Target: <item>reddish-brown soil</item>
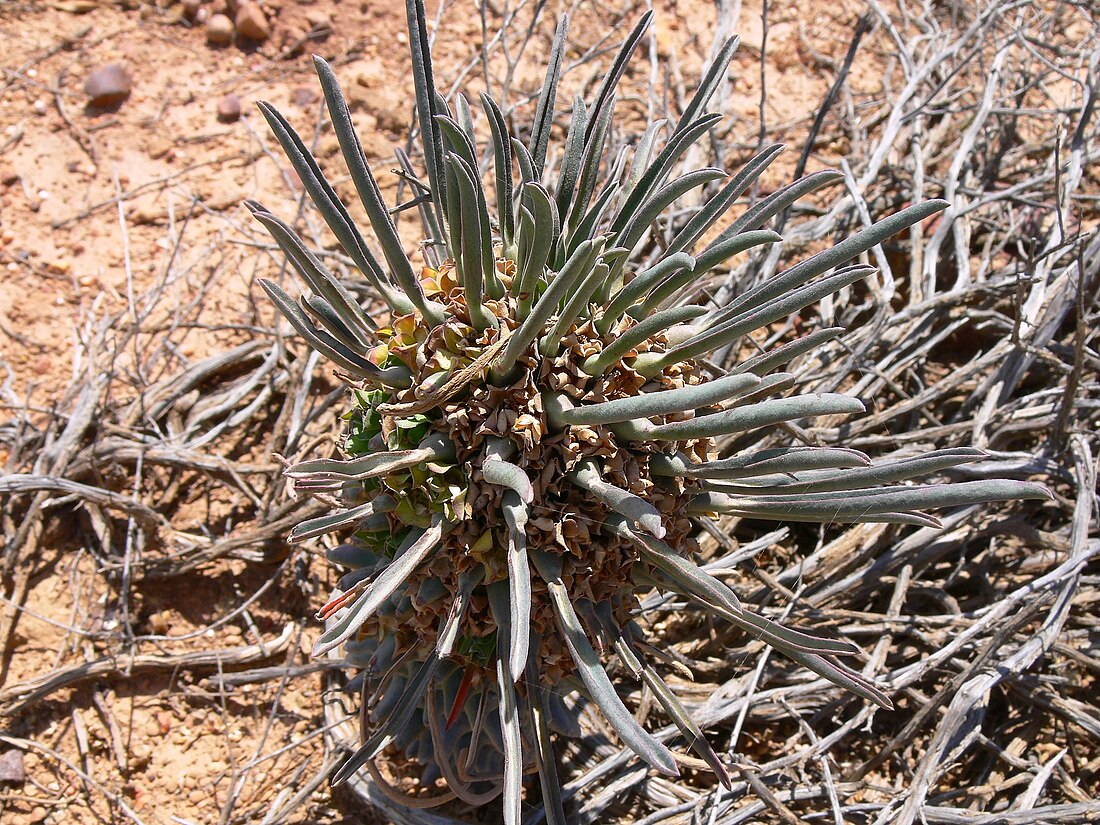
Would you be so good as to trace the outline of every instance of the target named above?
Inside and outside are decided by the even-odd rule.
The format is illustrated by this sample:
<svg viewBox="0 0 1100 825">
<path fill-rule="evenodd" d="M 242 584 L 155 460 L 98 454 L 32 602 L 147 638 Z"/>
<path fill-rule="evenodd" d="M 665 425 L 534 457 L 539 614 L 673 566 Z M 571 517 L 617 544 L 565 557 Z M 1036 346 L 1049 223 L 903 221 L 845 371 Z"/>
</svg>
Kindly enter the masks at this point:
<svg viewBox="0 0 1100 825">
<path fill-rule="evenodd" d="M 254 104 L 269 99 L 311 140 L 322 113 L 309 52 L 333 59 L 349 93 L 367 154 L 375 161 L 386 197 L 393 200 L 392 148 L 404 142 L 413 97 L 400 4 L 373 0 L 266 1 L 273 33 L 266 43 L 210 47 L 201 27 L 181 20 L 181 6 L 66 1 L 8 4 L 0 10 L 3 73 L 0 89 L 0 362 L 5 368 L 4 404 L 46 412 L 72 379 L 77 342 L 104 318 L 139 316 L 147 290 L 160 283 L 168 291 L 151 323 L 169 323 L 173 306 L 189 319 L 161 368 L 168 371 L 248 337 L 248 327 L 273 318 L 254 278 L 280 265 L 241 203 L 251 197 L 290 217 L 300 192 Z M 219 692 L 214 681 L 186 670 L 109 674 L 76 690 L 63 690 L 4 721 L 9 732 L 51 749 L 26 753 L 26 783 L 0 787 L 0 819 L 5 823 L 170 823 L 261 822 L 298 769 L 311 776 L 323 761 L 319 674 Z M 144 586 L 122 610 L 79 536 L 57 531 L 40 537 L 38 574 L 30 579 L 0 688 L 115 652 L 119 624 L 129 622 L 143 642 L 127 654 L 172 654 L 231 648 L 279 638 L 289 617 L 311 615 L 322 602 L 332 574 L 305 553 L 286 567 L 223 560 L 184 580 Z M 767 136 L 799 145 L 842 57 L 861 6 L 846 1 L 805 16 L 799 2 L 771 3 L 767 48 Z M 654 61 L 659 85 L 672 96 L 692 87 L 715 33 L 713 3 L 657 3 Z M 742 37 L 723 110 L 732 118 L 731 154 L 741 158 L 756 145 L 759 130 L 761 25 L 759 0 L 743 4 L 736 30 Z M 476 52 L 482 25 L 472 3 L 448 5 L 441 18 L 436 51 L 440 77 L 453 79 Z M 133 80 L 130 97 L 110 109 L 90 107 L 82 87 L 90 72 L 114 62 L 126 66 Z M 617 24 L 614 44 L 640 8 L 608 9 L 581 4 L 573 32 L 579 51 Z M 233 502 L 196 500 L 172 528 L 199 535 L 233 518 Z M 290 820 L 330 822 L 355 809 L 320 786 Z M 869 46 L 850 75 L 851 99 L 881 90 L 884 60 Z M 513 80 L 515 96 L 539 83 L 548 41 L 536 36 Z M 304 637 L 291 636 L 269 664 L 305 664 L 316 626 L 308 621 Z M 328 172 L 342 175 L 334 136 L 322 130 L 314 145 Z M 607 55 L 570 75 L 562 95 L 597 78 Z M 810 161 L 811 172 L 843 152 L 844 137 L 834 135 Z M 206 629 L 275 577 L 257 603 L 223 626 Z M 219 105 L 228 94 L 239 96 L 243 114 L 235 123 L 218 120 Z M 624 98 L 623 110 L 644 117 L 648 101 L 641 95 Z M 791 173 L 795 152 L 764 181 L 767 187 Z M 648 80 L 644 56 L 628 83 L 635 92 Z M 465 83 L 472 98 L 483 84 L 475 61 Z M 553 2 L 545 12 L 545 29 L 560 9 Z M 195 294 L 204 295 L 200 310 L 187 307 Z"/>
</svg>

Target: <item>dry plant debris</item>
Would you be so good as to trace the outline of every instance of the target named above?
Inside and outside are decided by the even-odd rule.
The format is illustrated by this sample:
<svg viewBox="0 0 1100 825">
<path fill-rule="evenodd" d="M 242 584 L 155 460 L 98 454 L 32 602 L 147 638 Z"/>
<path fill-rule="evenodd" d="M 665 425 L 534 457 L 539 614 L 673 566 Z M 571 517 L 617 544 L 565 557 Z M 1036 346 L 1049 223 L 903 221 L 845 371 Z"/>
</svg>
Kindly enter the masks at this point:
<svg viewBox="0 0 1100 825">
<path fill-rule="evenodd" d="M 615 746 L 593 716 L 590 736 L 569 753 L 571 777 L 563 789 L 577 822 L 1088 822 L 1100 815 L 1100 634 L 1093 617 L 1097 600 L 1098 308 L 1096 34 L 1086 9 L 1070 2 L 961 4 L 917 9 L 872 2 L 843 4 L 825 23 L 805 19 L 794 5 L 726 5 L 660 10 L 649 53 L 659 93 L 630 100 L 640 113 L 683 105 L 681 76 L 696 76 L 713 43 L 737 31 L 743 39 L 728 97 L 732 123 L 712 148 L 732 166 L 772 139 L 811 147 L 805 167 L 847 164 L 846 184 L 813 210 L 785 217 L 783 250 L 707 286 L 721 300 L 827 238 L 919 198 L 944 196 L 953 204 L 937 226 L 869 255 L 890 276 L 774 326 L 773 335 L 865 319 L 860 331 L 821 348 L 799 366 L 806 390 L 849 392 L 875 404 L 861 420 L 792 433 L 812 444 L 842 443 L 879 455 L 973 444 L 993 453 L 995 472 L 1047 483 L 1055 501 L 949 514 L 943 531 L 874 525 L 812 529 L 727 519 L 702 538 L 702 559 L 749 603 L 776 617 L 834 628 L 866 649 L 863 672 L 888 686 L 899 709 L 889 714 L 847 699 L 669 599 L 644 603 L 646 621 L 696 677 L 674 685 L 710 738 L 737 761 L 732 790 L 654 778 Z M 169 93 L 161 112 L 141 74 L 118 113 L 85 114 L 77 94 L 87 70 L 131 45 L 140 60 L 174 48 L 208 73 L 212 59 L 254 61 L 218 69 L 219 90 L 291 100 L 311 69 L 277 52 L 209 51 L 202 33 L 109 7 L 84 15 L 11 3 L 0 26 L 16 50 L 5 59 L 0 149 L 5 307 L 0 317 L 0 354 L 6 362 L 0 489 L 4 533 L 0 751 L 22 753 L 27 781 L 0 787 L 0 818 L 14 822 L 331 822 L 360 803 L 328 794 L 324 779 L 343 756 L 322 731 L 344 725 L 339 693 L 322 693 L 336 675 L 303 654 L 318 633 L 309 618 L 332 584 L 310 550 L 287 551 L 281 537 L 317 505 L 286 495 L 279 457 L 306 453 L 341 409 L 332 376 L 253 305 L 256 277 L 280 271 L 270 246 L 216 183 L 228 171 L 256 184 L 249 194 L 293 207 L 299 193 L 271 159 L 272 145 L 242 117 L 237 138 L 216 132 L 214 95 L 192 142 L 160 134 L 156 118 L 197 117 L 185 94 Z M 487 32 L 514 13 L 513 34 L 468 59 L 482 21 L 446 6 L 439 21 L 447 80 L 484 73 L 523 107 L 540 80 L 519 69 L 529 7 L 484 7 Z M 355 41 L 337 25 L 323 53 L 362 65 L 366 82 L 356 117 L 377 124 L 394 115 L 371 100 L 387 61 L 382 47 Z M 580 6 L 599 22 L 569 77 L 575 89 L 598 81 L 599 59 L 639 9 Z M 175 160 L 118 168 L 129 139 Z M 43 162 L 53 152 L 72 161 L 78 188 Z M 300 225 L 329 250 L 315 214 L 303 208 Z M 640 690 L 628 698 L 641 718 L 658 712 Z M 757 199 L 792 175 L 797 156 L 759 190 Z M 297 119 L 304 132 L 318 123 L 316 100 Z M 869 22 L 849 63 L 846 53 L 862 16 Z M 537 29 L 526 48 L 543 49 L 550 33 Z M 423 822 L 421 815 L 392 812 L 389 821 Z M 323 124 L 314 140 L 333 145 Z"/>
</svg>

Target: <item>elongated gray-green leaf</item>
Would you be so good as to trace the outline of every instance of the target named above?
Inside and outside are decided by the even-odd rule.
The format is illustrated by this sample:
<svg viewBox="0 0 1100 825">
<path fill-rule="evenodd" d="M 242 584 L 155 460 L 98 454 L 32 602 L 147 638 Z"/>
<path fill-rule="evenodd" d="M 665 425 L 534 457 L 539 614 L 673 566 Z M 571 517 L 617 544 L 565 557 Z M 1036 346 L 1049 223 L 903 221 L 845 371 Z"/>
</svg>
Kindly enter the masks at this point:
<svg viewBox="0 0 1100 825">
<path fill-rule="evenodd" d="M 431 324 L 437 324 L 443 320 L 442 307 L 427 301 L 402 245 L 395 225 L 384 202 L 377 183 L 370 170 L 352 121 L 350 111 L 331 67 L 322 57 L 314 55 L 314 61 L 329 111 L 332 124 L 353 182 L 384 255 L 391 273 L 405 295 Z"/>
<path fill-rule="evenodd" d="M 757 376 L 729 375 L 715 380 L 680 388 L 649 393 L 636 396 L 571 408 L 562 417 L 564 423 L 574 425 L 605 425 L 629 420 L 689 411 L 715 405 L 759 384 Z"/>
<path fill-rule="evenodd" d="M 740 37 L 734 36 L 725 41 L 714 60 L 710 65 L 675 128 L 674 133 L 686 130 L 705 108 L 719 87 L 726 74 L 732 57 L 740 42 Z"/>
<path fill-rule="evenodd" d="M 393 388 L 406 388 L 412 383 L 407 369 L 394 367 L 382 369 L 358 355 L 328 333 L 316 327 L 294 301 L 276 283 L 260 278 L 260 284 L 292 327 L 317 351 L 338 366 L 354 374 Z"/>
<path fill-rule="evenodd" d="M 654 222 L 678 199 L 692 190 L 725 177 L 726 173 L 722 169 L 712 168 L 704 168 L 687 173 L 663 186 L 639 204 L 622 230 L 615 238 L 615 243 L 628 249 L 633 249 Z"/>
<path fill-rule="evenodd" d="M 349 607 L 345 615 L 322 634 L 313 648 L 312 657 L 319 657 L 351 637 L 404 582 L 416 567 L 438 548 L 447 525 L 441 514 L 436 514 L 430 527 L 425 531 L 412 530 L 395 557 L 384 570 Z"/>
<path fill-rule="evenodd" d="M 873 271 L 872 267 L 858 265 L 843 269 L 832 275 L 792 291 L 783 297 L 771 299 L 767 303 L 747 309 L 744 313 L 732 317 L 724 323 L 708 326 L 705 331 L 695 336 L 668 353 L 663 362 L 670 363 L 707 353 L 734 341 L 741 336 L 818 301 L 863 278 Z"/>
<path fill-rule="evenodd" d="M 349 509 L 336 511 L 302 522 L 293 528 L 287 538 L 288 543 L 295 543 L 330 533 L 374 515 L 392 511 L 396 506 L 394 499 L 387 495 L 379 495 L 365 503 Z"/>
<path fill-rule="evenodd" d="M 869 250 L 888 238 L 945 209 L 949 203 L 942 200 L 930 200 L 909 207 L 880 221 L 833 246 L 786 270 L 734 300 L 725 308 L 716 313 L 708 322 L 709 327 L 721 323 L 751 308 L 765 305 L 794 288 L 806 283 L 815 276 L 834 268 Z"/>
<path fill-rule="evenodd" d="M 560 18 L 552 45 L 544 82 L 540 95 L 531 132 L 530 154 L 537 176 L 533 179 L 537 180 L 543 168 L 553 121 L 556 97 L 569 22 L 567 15 L 563 13 Z"/>
<path fill-rule="evenodd" d="M 526 672 L 530 695 L 529 707 L 535 731 L 535 755 L 547 825 L 567 825 L 563 808 L 562 796 L 549 724 L 551 713 L 549 706 L 549 690 L 541 686 L 541 675 L 533 658 L 528 661 Z"/>
<path fill-rule="evenodd" d="M 705 308 L 694 306 L 671 307 L 656 313 L 638 323 L 616 338 L 612 344 L 597 354 L 585 360 L 582 368 L 585 373 L 592 376 L 601 375 L 610 367 L 618 363 L 627 353 L 672 327 L 700 317 L 706 313 Z"/>
<path fill-rule="evenodd" d="M 394 310 L 404 313 L 411 312 L 414 306 L 410 299 L 394 289 L 343 205 L 298 134 L 280 113 L 266 102 L 260 102 L 258 106 L 316 206 L 344 249 L 378 293 Z"/>
<path fill-rule="evenodd" d="M 631 57 L 652 21 L 654 14 L 650 9 L 639 20 L 622 45 L 610 70 L 606 73 L 592 105 L 589 107 L 590 117 L 585 137 L 586 144 L 590 142 L 594 133 L 594 126 L 603 114 L 604 110 L 612 105 L 616 87 L 625 71 Z"/>
<path fill-rule="evenodd" d="M 588 240 L 582 244 L 561 270 L 551 281 L 548 287 L 538 299 L 530 313 L 510 338 L 503 351 L 491 365 L 495 375 L 506 376 L 510 373 L 518 358 L 543 330 L 547 322 L 558 309 L 562 298 L 570 292 L 581 278 L 588 274 L 606 239 L 602 236 Z"/>
<path fill-rule="evenodd" d="M 507 253 L 508 248 L 514 245 L 515 237 L 515 221 L 513 207 L 513 158 L 509 134 L 503 114 L 493 99 L 483 92 L 480 98 L 490 127 L 494 150 L 496 202 L 502 240 Z"/>
<path fill-rule="evenodd" d="M 345 480 L 363 480 L 380 476 L 411 467 L 424 462 L 453 460 L 453 448 L 449 450 L 441 446 L 432 446 L 411 449 L 371 453 L 350 459 L 310 459 L 293 465 L 284 472 L 290 478 L 329 477 Z"/>
<path fill-rule="evenodd" d="M 717 194 L 709 200 L 697 214 L 693 216 L 674 238 L 665 252 L 670 255 L 682 251 L 690 250 L 699 239 L 760 176 L 785 147 L 781 144 L 775 144 L 766 148 L 743 165 Z"/>
<path fill-rule="evenodd" d="M 727 242 L 710 247 L 698 257 L 694 266 L 691 270 L 681 272 L 673 276 L 650 293 L 637 312 L 632 312 L 633 317 L 641 317 L 651 312 L 669 298 L 677 295 L 690 286 L 698 279 L 733 256 L 739 254 L 759 245 L 776 243 L 782 240 L 781 236 L 769 230 L 745 232 L 730 238 Z"/>
<path fill-rule="evenodd" d="M 597 328 L 601 334 L 606 334 L 631 306 L 642 301 L 648 293 L 667 278 L 682 270 L 694 268 L 696 259 L 683 252 L 678 252 L 667 256 L 650 268 L 637 274 L 632 280 L 616 293 L 596 323 Z"/>
<path fill-rule="evenodd" d="M 502 509 L 508 531 L 508 575 L 511 637 L 509 646 L 510 670 L 518 679 L 523 673 L 528 658 L 531 632 L 530 627 L 532 591 L 525 532 L 528 515 L 526 506 L 515 493 L 509 492 L 503 496 Z"/>
<path fill-rule="evenodd" d="M 441 660 L 433 655 L 420 664 L 412 679 L 406 684 L 394 708 L 386 719 L 366 741 L 339 769 L 332 777 L 331 782 L 332 787 L 338 787 L 354 775 L 361 767 L 380 753 L 409 722 L 414 712 L 421 702 L 425 692 Z"/>
<path fill-rule="evenodd" d="M 363 346 L 375 339 L 375 325 L 359 304 L 335 277 L 305 246 L 291 227 L 263 208 L 260 204 L 252 202 L 246 205 L 253 208 L 253 216 L 265 226 L 290 260 L 298 273 L 314 292 L 325 299 L 354 333 Z"/>
<path fill-rule="evenodd" d="M 431 58 L 426 15 L 423 0 L 406 0 L 406 9 L 417 116 L 420 127 L 420 134 L 431 195 L 437 215 L 443 216 L 445 202 L 444 167 L 442 137 L 434 116 L 445 112 L 438 108 Z M 446 237 L 437 239 L 446 243 Z M 438 224 L 442 230 L 442 218 Z"/>
<path fill-rule="evenodd" d="M 843 395 L 828 393 L 824 394 L 808 394 L 791 398 L 774 399 L 698 417 L 688 420 L 655 425 L 645 420 L 637 420 L 611 425 L 618 436 L 633 440 L 678 440 L 713 437 L 799 419 L 805 417 L 830 414 L 851 414 L 866 411 L 861 401 Z"/>
<path fill-rule="evenodd" d="M 652 690 L 658 701 L 680 731 L 692 749 L 696 751 L 712 769 L 724 787 L 731 790 L 732 784 L 729 775 L 717 754 L 707 740 L 702 731 L 653 667 L 635 653 L 636 660 L 641 669 L 641 677 L 645 684 Z M 616 644 L 616 651 L 628 647 L 629 643 L 626 639 L 620 639 Z"/>
<path fill-rule="evenodd" d="M 731 371 L 738 373 L 748 372 L 761 376 L 776 368 L 784 365 L 806 353 L 811 352 L 845 332 L 844 327 L 831 327 L 820 329 L 794 341 L 750 359 L 734 367 Z"/>
<path fill-rule="evenodd" d="M 834 170 L 823 170 L 804 177 L 772 194 L 748 210 L 741 216 L 714 241 L 718 243 L 730 236 L 762 226 L 769 219 L 797 201 L 818 189 L 842 179 L 842 174 Z"/>
<path fill-rule="evenodd" d="M 532 558 L 541 576 L 546 581 L 558 626 L 584 685 L 614 730 L 633 751 L 649 765 L 665 775 L 678 776 L 680 772 L 669 750 L 645 731 L 622 703 L 582 628 L 575 612 L 567 589 L 561 581 L 561 559 L 533 549 Z"/>
<path fill-rule="evenodd" d="M 798 494 L 860 489 L 871 485 L 888 484 L 934 473 L 955 466 L 980 460 L 987 456 L 983 451 L 971 448 L 952 448 L 935 451 L 924 455 L 883 462 L 846 471 L 824 470 L 806 472 L 796 477 L 785 473 L 754 478 L 749 484 L 715 486 L 718 491 L 739 494 Z"/>
<path fill-rule="evenodd" d="M 775 473 L 792 473 L 797 471 L 828 468 L 866 467 L 872 463 L 864 453 L 847 448 L 795 447 L 766 449 L 729 458 L 699 463 L 690 462 L 681 456 L 657 454 L 650 457 L 650 467 L 653 474 L 661 476 L 688 476 L 698 478 L 744 478 Z"/>
<path fill-rule="evenodd" d="M 660 513 L 650 504 L 640 497 L 607 482 L 601 477 L 598 465 L 595 460 L 587 459 L 582 461 L 567 477 L 573 484 L 590 493 L 609 508 L 658 538 L 662 538 L 665 534 Z"/>
<path fill-rule="evenodd" d="M 781 518 L 785 516 L 822 516 L 824 521 L 832 518 L 865 517 L 877 514 L 972 505 L 991 502 L 1033 499 L 1042 500 L 1050 498 L 1050 494 L 1042 485 L 1005 479 L 990 479 L 949 484 L 893 486 L 855 491 L 841 489 L 831 492 L 810 492 L 793 495 L 731 496 L 717 493 L 707 494 L 707 502 L 689 503 L 689 512 L 719 512 L 736 511 L 740 513 L 767 515 Z"/>
</svg>

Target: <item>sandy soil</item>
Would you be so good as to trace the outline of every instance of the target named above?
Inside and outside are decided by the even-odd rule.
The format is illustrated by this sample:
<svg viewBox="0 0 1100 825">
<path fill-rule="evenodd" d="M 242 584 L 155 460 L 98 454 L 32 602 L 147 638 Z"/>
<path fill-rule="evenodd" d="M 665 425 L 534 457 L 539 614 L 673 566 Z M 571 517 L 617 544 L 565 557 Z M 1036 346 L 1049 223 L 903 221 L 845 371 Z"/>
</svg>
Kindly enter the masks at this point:
<svg viewBox="0 0 1100 825">
<path fill-rule="evenodd" d="M 46 412 L 75 372 L 74 345 L 105 318 L 142 316 L 142 297 L 157 284 L 166 292 L 149 322 L 168 323 L 175 312 L 188 318 L 157 367 L 163 375 L 249 337 L 250 328 L 273 318 L 254 280 L 280 266 L 240 202 L 254 197 L 282 215 L 294 215 L 299 189 L 253 104 L 269 99 L 306 135 L 315 135 L 322 109 L 308 54 L 315 51 L 334 61 L 345 83 L 368 155 L 386 170 L 409 122 L 411 95 L 402 12 L 387 2 L 266 0 L 271 36 L 264 42 L 209 46 L 202 24 L 185 18 L 182 5 L 63 1 L 8 4 L 0 10 L 0 39 L 4 44 L 0 104 L 0 361 L 5 367 L 5 403 Z M 0 820 L 11 825 L 127 821 L 193 823 L 260 821 L 297 771 L 313 774 L 322 766 L 320 674 L 221 689 L 213 666 L 145 671 L 126 658 L 102 678 L 61 692 L 6 720 L 8 734 L 32 738 L 56 753 L 31 752 L 25 759 L 26 783 L 6 785 L 0 795 Z M 197 576 L 144 585 L 122 604 L 80 536 L 44 534 L 0 688 L 114 652 L 123 629 L 139 642 L 125 654 L 181 654 L 262 645 L 249 665 L 306 665 L 316 623 L 288 624 L 317 610 L 332 579 L 325 565 L 306 552 L 273 562 L 218 561 Z M 769 137 L 798 144 L 844 53 L 860 7 L 840 2 L 810 18 L 791 0 L 771 4 L 765 68 L 769 93 L 764 107 Z M 713 37 L 716 11 L 710 3 L 656 3 L 655 74 L 673 96 L 692 86 Z M 759 0 L 743 4 L 737 30 L 745 41 L 734 62 L 725 110 L 732 117 L 731 154 L 739 157 L 755 146 L 759 132 L 761 24 Z M 481 38 L 481 22 L 469 4 L 453 4 L 442 15 L 436 55 L 441 77 L 456 78 Z M 236 504 L 198 490 L 172 521 L 180 533 L 217 533 L 238 516 Z M 123 64 L 133 78 L 129 98 L 114 106 L 92 106 L 82 89 L 88 74 L 108 64 Z M 881 91 L 884 60 L 873 42 L 860 54 L 842 105 L 858 111 L 861 95 Z M 330 822 L 356 809 L 320 785 L 291 821 Z M 547 42 L 535 39 L 513 81 L 516 96 L 539 82 Z M 611 12 L 582 5 L 574 29 L 580 42 L 593 43 Z M 811 161 L 810 172 L 843 153 L 846 137 L 830 126 Z M 335 138 L 323 130 L 316 137 L 317 154 L 333 175 L 341 175 Z M 242 116 L 231 123 L 217 116 L 231 94 L 239 98 Z M 767 188 L 790 174 L 794 154 L 768 174 Z M 475 60 L 464 84 L 473 96 L 484 83 Z M 641 96 L 625 99 L 624 109 L 644 116 L 648 102 Z M 594 69 L 572 73 L 567 87 L 592 81 Z M 395 197 L 396 177 L 381 174 L 387 199 Z M 118 365 L 123 372 L 142 360 L 136 354 Z M 198 17 L 214 13 L 214 4 L 202 3 Z M 649 79 L 636 69 L 632 89 Z M 196 293 L 205 296 L 199 309 L 188 305 Z M 266 586 L 246 610 L 236 609 Z M 132 386 L 157 376 L 132 376 Z M 230 611 L 233 621 L 210 627 Z"/>
</svg>

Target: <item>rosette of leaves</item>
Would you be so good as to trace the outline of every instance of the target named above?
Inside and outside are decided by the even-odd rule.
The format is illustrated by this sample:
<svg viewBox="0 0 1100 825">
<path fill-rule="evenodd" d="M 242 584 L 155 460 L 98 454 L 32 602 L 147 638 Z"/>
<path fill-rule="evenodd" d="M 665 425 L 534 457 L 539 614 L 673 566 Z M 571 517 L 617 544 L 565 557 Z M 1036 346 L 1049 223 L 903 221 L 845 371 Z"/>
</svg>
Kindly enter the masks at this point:
<svg viewBox="0 0 1100 825">
<path fill-rule="evenodd" d="M 537 774 L 549 823 L 565 822 L 551 733 L 577 733 L 576 708 L 560 698 L 570 691 L 597 705 L 623 743 L 655 770 L 675 777 L 684 758 L 646 732 L 618 695 L 604 666 L 615 656 L 629 675 L 648 686 L 689 747 L 728 784 L 722 761 L 657 672 L 663 655 L 635 620 L 639 593 L 666 588 L 737 626 L 833 683 L 888 709 L 888 696 L 840 659 L 858 651 L 852 643 L 782 626 L 743 607 L 730 587 L 695 564 L 694 521 L 727 512 L 756 519 L 937 525 L 932 508 L 1047 496 L 1042 487 L 1008 479 L 921 485 L 909 480 L 983 457 L 976 449 L 954 449 L 883 463 L 846 448 L 792 446 L 721 455 L 716 439 L 809 417 L 863 413 L 863 403 L 845 394 L 800 394 L 784 365 L 843 332 L 831 327 L 767 350 L 725 372 L 705 357 L 867 276 L 873 268 L 851 262 L 880 242 L 945 208 L 943 200 L 915 204 L 780 272 L 718 307 L 680 302 L 693 285 L 733 257 L 782 239 L 765 225 L 796 200 L 840 178 L 834 171 L 812 174 L 763 198 L 716 232 L 719 222 L 782 150 L 769 146 L 731 175 L 717 168 L 682 170 L 681 160 L 720 120 L 705 112 L 737 45 L 727 42 L 676 124 L 654 123 L 632 149 L 610 143 L 617 86 L 652 17 L 647 13 L 628 36 L 592 100 L 574 99 L 556 170 L 546 169 L 568 24 L 562 17 L 529 134 L 520 141 L 495 101 L 482 94 L 478 116 L 489 141 L 479 142 L 474 110 L 462 96 L 448 102 L 435 90 L 422 0 L 406 0 L 424 177 L 402 156 L 425 232 L 424 267 L 413 267 L 366 161 L 333 70 L 315 59 L 332 124 L 378 245 L 368 243 L 295 130 L 270 104 L 260 107 L 314 204 L 385 310 L 375 319 L 286 223 L 257 203 L 250 203 L 309 290 L 297 301 L 270 280 L 262 286 L 296 331 L 339 370 L 352 395 L 342 456 L 306 459 L 287 470 L 299 490 L 340 495 L 344 507 L 296 527 L 292 542 L 346 529 L 353 535 L 329 557 L 349 571 L 320 615 L 329 621 L 315 654 L 343 647 L 363 698 L 363 744 L 333 777 L 338 784 L 363 768 L 404 804 L 427 807 L 457 798 L 478 806 L 502 794 L 505 822 L 518 823 L 525 774 Z M 388 746 L 422 766 L 419 791 L 390 788 L 373 763 Z M 680 197 L 705 188 L 710 195 L 656 252 L 650 229 Z"/>
</svg>

